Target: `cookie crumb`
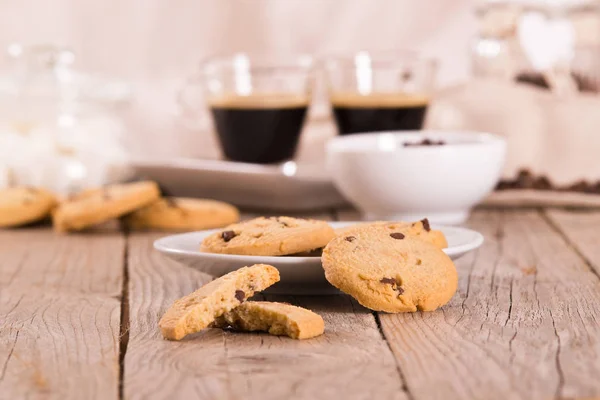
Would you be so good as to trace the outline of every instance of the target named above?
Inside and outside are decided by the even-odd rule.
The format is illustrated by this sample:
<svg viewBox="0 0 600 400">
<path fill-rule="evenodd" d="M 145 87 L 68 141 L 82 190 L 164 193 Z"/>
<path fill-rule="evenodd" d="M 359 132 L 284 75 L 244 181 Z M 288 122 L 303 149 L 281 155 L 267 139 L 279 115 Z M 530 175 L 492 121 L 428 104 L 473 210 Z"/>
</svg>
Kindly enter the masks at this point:
<svg viewBox="0 0 600 400">
<path fill-rule="evenodd" d="M 424 229 L 429 232 L 431 229 L 430 224 L 427 218 L 425 218 L 421 220 Z"/>
<path fill-rule="evenodd" d="M 348 236 L 344 238 L 346 239 L 345 240 L 349 242 L 352 242 L 357 239 L 356 238 L 355 236 Z"/>
<path fill-rule="evenodd" d="M 238 301 L 243 302 L 245 299 L 245 292 L 241 290 L 236 290 L 235 293 L 235 297 Z"/>
<path fill-rule="evenodd" d="M 395 239 L 404 239 L 405 237 L 405 235 L 399 232 L 394 232 L 396 233 L 391 233 L 390 236 L 391 237 Z"/>
<path fill-rule="evenodd" d="M 222 239 L 226 242 L 228 242 L 233 239 L 236 235 L 235 232 L 230 230 L 231 231 L 225 231 L 221 233 L 221 235 Z"/>
</svg>

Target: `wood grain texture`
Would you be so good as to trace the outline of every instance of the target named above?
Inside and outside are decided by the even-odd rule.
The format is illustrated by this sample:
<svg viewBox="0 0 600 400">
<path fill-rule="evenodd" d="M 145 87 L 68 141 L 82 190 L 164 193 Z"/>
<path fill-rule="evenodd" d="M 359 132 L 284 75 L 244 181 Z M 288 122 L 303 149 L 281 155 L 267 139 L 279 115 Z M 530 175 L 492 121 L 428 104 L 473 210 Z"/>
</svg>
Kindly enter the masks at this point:
<svg viewBox="0 0 600 400">
<path fill-rule="evenodd" d="M 160 235 L 137 234 L 131 237 L 129 257 L 130 338 L 125 360 L 125 397 L 129 399 L 155 398 L 240 399 L 369 399 L 374 398 L 407 399 L 395 361 L 387 344 L 383 339 L 373 315 L 346 296 L 300 297 L 267 297 L 271 300 L 285 301 L 312 309 L 323 316 L 326 326 L 325 334 L 317 338 L 301 341 L 258 333 L 236 333 L 213 329 L 193 335 L 180 342 L 163 341 L 157 326 L 160 317 L 174 300 L 192 291 L 209 280 L 208 276 L 200 272 L 167 260 L 152 250 L 152 241 Z"/>
<path fill-rule="evenodd" d="M 586 259 L 592 269 L 595 271 L 596 275 L 600 276 L 600 211 L 596 211 L 592 212 L 588 211 L 582 212 L 559 210 L 548 210 L 545 213 L 553 226 L 564 234 L 568 243 Z"/>
<path fill-rule="evenodd" d="M 56 235 L 46 228 L 0 231 L 0 399 L 42 398 L 47 399 L 118 399 L 119 370 L 118 366 L 120 298 L 125 240 L 121 233 L 98 232 L 94 234 Z"/>
<path fill-rule="evenodd" d="M 407 314 L 380 314 L 382 328 L 405 376 L 408 389 L 415 399 L 528 399 L 583 398 L 600 396 L 600 364 L 597 360 L 600 353 L 600 281 L 581 258 L 567 246 L 563 238 L 536 211 L 504 212 L 476 212 L 469 224 L 484 234 L 487 240 L 480 250 L 465 257 L 457 263 L 459 274 L 459 291 L 448 305 L 436 312 Z"/>
<path fill-rule="evenodd" d="M 211 278 L 201 272 L 170 262 L 152 249 L 152 241 L 163 234 L 139 233 L 126 238 L 113 230 L 57 237 L 46 228 L 0 231 L 0 399 L 119 399 L 119 332 L 125 249 L 127 244 L 128 284 L 129 340 L 124 362 L 123 398 L 276 399 L 374 399 L 579 399 L 600 397 L 600 251 L 600 212 L 538 211 L 488 211 L 477 211 L 468 223 L 487 237 L 482 248 L 457 262 L 460 278 L 459 291 L 448 305 L 437 312 L 406 314 L 372 314 L 347 296 L 299 297 L 258 295 L 268 300 L 285 301 L 315 310 L 325 318 L 326 335 L 303 342 L 256 333 L 248 334 L 210 329 L 177 343 L 163 340 L 157 327 L 159 317 L 175 299 L 196 289 Z M 311 217 L 330 219 L 333 215 L 346 220 L 359 219 L 355 211 L 345 210 L 335 213 L 325 212 Z"/>
</svg>

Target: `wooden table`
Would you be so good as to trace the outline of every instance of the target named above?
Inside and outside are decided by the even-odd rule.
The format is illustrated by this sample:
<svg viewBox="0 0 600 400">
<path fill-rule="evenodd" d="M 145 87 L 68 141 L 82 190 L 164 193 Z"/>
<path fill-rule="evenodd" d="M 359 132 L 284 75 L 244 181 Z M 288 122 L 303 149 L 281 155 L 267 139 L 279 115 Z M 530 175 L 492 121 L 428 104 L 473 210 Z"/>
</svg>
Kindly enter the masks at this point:
<svg viewBox="0 0 600 400">
<path fill-rule="evenodd" d="M 212 329 L 180 342 L 163 341 L 156 322 L 172 301 L 210 280 L 204 274 L 169 261 L 152 249 L 152 241 L 162 235 L 154 233 L 124 233 L 115 228 L 59 237 L 46 228 L 0 231 L 0 399 L 244 399 L 552 399 L 591 398 L 600 396 L 600 212 L 531 209 L 514 211 L 478 210 L 468 223 L 487 237 L 483 247 L 457 262 L 460 277 L 459 290 L 450 303 L 437 312 L 402 314 L 375 313 L 364 308 L 347 296 L 299 297 L 266 296 L 307 307 L 319 312 L 327 322 L 325 335 L 311 340 L 299 341 L 262 334 L 239 334 Z M 316 217 L 331 219 L 354 219 L 356 213 L 331 211 Z"/>
</svg>

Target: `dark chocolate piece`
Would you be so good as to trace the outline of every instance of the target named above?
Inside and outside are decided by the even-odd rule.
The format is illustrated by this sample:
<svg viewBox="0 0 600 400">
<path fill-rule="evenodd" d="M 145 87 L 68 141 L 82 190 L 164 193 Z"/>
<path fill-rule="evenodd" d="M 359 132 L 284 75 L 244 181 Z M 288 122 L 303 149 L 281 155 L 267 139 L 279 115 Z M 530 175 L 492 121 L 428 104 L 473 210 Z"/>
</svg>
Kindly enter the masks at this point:
<svg viewBox="0 0 600 400">
<path fill-rule="evenodd" d="M 398 296 L 402 295 L 404 293 L 404 289 L 399 286 L 395 278 L 387 278 L 385 277 L 380 280 L 380 283 L 393 285 L 392 286 L 393 290 L 397 291 L 398 292 Z"/>
<path fill-rule="evenodd" d="M 241 290 L 236 290 L 235 293 L 235 297 L 238 301 L 243 302 L 245 299 L 245 292 Z"/>
<path fill-rule="evenodd" d="M 223 231 L 221 234 L 222 239 L 226 242 L 228 242 L 236 236 L 235 232 L 230 230 L 231 231 Z"/>
<path fill-rule="evenodd" d="M 426 138 L 418 142 L 406 142 L 402 145 L 405 147 L 429 146 L 441 146 L 446 145 L 446 142 L 442 140 L 437 141 L 427 138 Z"/>
</svg>

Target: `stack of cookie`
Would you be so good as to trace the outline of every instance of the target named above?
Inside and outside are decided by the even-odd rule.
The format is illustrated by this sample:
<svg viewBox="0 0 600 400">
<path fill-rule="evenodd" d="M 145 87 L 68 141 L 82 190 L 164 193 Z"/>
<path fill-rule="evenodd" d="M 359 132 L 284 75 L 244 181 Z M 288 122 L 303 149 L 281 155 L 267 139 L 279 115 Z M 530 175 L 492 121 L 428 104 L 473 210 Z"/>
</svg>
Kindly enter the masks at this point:
<svg viewBox="0 0 600 400">
<path fill-rule="evenodd" d="M 132 229 L 146 229 L 170 231 L 189 231 L 221 227 L 239 221 L 239 212 L 233 205 L 213 200 L 161 197 L 158 185 L 150 181 L 110 185 L 95 189 L 89 189 L 73 195 L 62 201 L 46 190 L 27 187 L 11 188 L 0 190 L 0 227 L 18 227 L 43 220 L 51 215 L 55 230 L 59 232 L 77 231 L 89 228 L 120 217 Z"/>
<path fill-rule="evenodd" d="M 456 292 L 458 280 L 456 268 L 451 260 L 442 250 L 448 244 L 442 232 L 431 228 L 427 219 L 411 223 L 399 222 L 379 222 L 362 224 L 334 231 L 325 221 L 308 220 L 286 217 L 260 218 L 231 225 L 205 239 L 200 246 L 203 252 L 264 256 L 276 256 L 295 255 L 322 249 L 322 263 L 326 278 L 332 285 L 355 298 L 362 305 L 376 311 L 397 312 L 431 311 L 447 303 Z"/>
<path fill-rule="evenodd" d="M 343 231 L 324 248 L 322 258 L 322 263 L 327 280 L 334 286 L 353 297 L 362 305 L 375 311 L 398 312 L 431 311 L 446 304 L 456 292 L 458 281 L 457 271 L 451 259 L 441 250 L 448 245 L 442 232 L 430 229 L 428 220 L 413 223 L 378 223 L 363 225 Z"/>
</svg>

